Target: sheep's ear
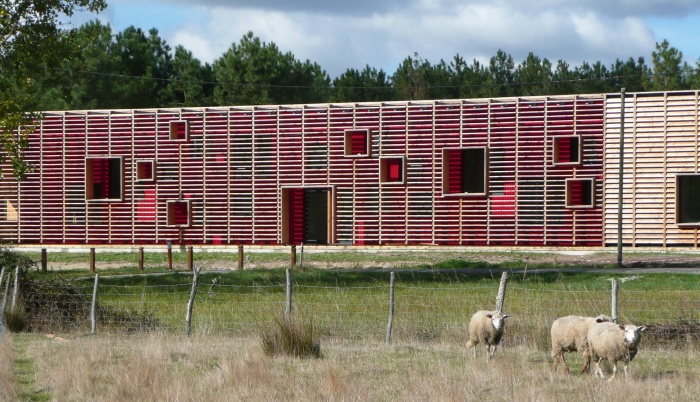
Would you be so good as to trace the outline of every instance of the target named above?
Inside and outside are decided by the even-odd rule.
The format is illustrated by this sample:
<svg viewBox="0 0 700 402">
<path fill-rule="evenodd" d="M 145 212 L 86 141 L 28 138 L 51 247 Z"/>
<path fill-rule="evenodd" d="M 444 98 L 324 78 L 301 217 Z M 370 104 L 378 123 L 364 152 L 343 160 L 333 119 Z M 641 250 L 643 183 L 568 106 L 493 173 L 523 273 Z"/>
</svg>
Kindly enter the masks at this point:
<svg viewBox="0 0 700 402">
<path fill-rule="evenodd" d="M 599 318 L 597 318 L 596 321 L 596 323 L 600 323 L 604 322 L 604 320 Z"/>
<path fill-rule="evenodd" d="M 510 317 L 510 315 L 503 315 L 502 318 L 504 319 Z"/>
<path fill-rule="evenodd" d="M 619 325 L 619 328 L 624 331 L 625 330 L 625 326 L 623 325 Z"/>
<path fill-rule="evenodd" d="M 487 316 L 486 314 L 487 318 L 492 318 L 493 317 L 492 314 L 487 314 Z"/>
<path fill-rule="evenodd" d="M 638 328 L 639 332 L 644 332 L 648 329 L 647 328 L 646 326 L 642 326 Z"/>
</svg>

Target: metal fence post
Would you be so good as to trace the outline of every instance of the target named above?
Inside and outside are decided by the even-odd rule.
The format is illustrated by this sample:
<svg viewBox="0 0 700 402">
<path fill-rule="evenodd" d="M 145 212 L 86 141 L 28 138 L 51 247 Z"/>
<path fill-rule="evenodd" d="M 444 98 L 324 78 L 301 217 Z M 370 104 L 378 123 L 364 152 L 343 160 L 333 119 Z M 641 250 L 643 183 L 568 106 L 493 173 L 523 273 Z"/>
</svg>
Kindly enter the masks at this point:
<svg viewBox="0 0 700 402">
<path fill-rule="evenodd" d="M 390 304 L 389 319 L 387 328 L 386 339 L 386 343 L 389 344 L 391 343 L 392 330 L 393 326 L 394 306 L 394 293 L 395 277 L 395 273 L 391 271 L 390 276 L 390 301 L 389 306 Z"/>
<path fill-rule="evenodd" d="M 96 333 L 96 317 L 97 297 L 98 291 L 99 275 L 95 273 L 92 301 L 91 310 L 91 333 L 94 334 Z"/>
</svg>

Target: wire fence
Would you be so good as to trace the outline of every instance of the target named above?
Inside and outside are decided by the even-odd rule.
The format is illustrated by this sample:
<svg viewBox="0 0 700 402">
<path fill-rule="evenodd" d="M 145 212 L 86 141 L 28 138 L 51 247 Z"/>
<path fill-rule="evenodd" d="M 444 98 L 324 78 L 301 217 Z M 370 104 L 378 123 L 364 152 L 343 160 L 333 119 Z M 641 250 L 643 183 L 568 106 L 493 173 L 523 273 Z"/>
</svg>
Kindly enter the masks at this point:
<svg viewBox="0 0 700 402">
<path fill-rule="evenodd" d="M 468 339 L 468 323 L 473 313 L 481 309 L 494 310 L 498 286 L 496 282 L 429 283 L 417 281 L 396 282 L 392 293 L 388 282 L 357 286 L 335 285 L 278 284 L 242 286 L 223 283 L 219 278 L 208 278 L 198 284 L 191 302 L 192 283 L 185 283 L 152 285 L 147 283 L 123 285 L 100 283 L 96 275 L 97 292 L 92 281 L 77 281 L 70 298 L 65 294 L 52 295 L 53 301 L 35 305 L 32 326 L 45 331 L 112 332 L 116 333 L 157 330 L 184 334 L 189 323 L 194 333 L 210 334 L 257 335 L 263 326 L 291 309 L 294 318 L 310 320 L 321 338 L 336 338 L 348 340 L 385 340 L 390 319 L 391 339 L 396 342 L 412 341 L 456 343 L 465 344 Z M 552 322 L 560 316 L 610 314 L 614 306 L 609 285 L 593 289 L 579 289 L 564 285 L 518 284 L 508 286 L 503 310 L 511 315 L 507 325 L 506 345 L 525 345 L 542 350 L 549 349 L 549 332 Z M 696 343 L 700 334 L 700 291 L 690 289 L 660 290 L 628 289 L 622 283 L 616 305 L 620 322 L 648 325 L 655 340 L 679 344 Z M 28 293 L 20 299 L 33 304 L 40 295 Z M 188 303 L 193 303 L 191 322 L 187 322 Z M 6 280 L 5 294 L 12 293 L 12 284 Z M 393 311 L 389 300 L 393 292 Z M 97 311 L 90 311 L 93 302 Z"/>
</svg>

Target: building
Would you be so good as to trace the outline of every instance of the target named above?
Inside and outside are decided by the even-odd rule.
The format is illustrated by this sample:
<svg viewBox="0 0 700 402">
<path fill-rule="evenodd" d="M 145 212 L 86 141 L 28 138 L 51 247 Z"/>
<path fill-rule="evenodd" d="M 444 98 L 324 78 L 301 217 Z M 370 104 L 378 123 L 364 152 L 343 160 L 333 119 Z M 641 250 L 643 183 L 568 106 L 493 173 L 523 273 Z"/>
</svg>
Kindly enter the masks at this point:
<svg viewBox="0 0 700 402">
<path fill-rule="evenodd" d="M 193 245 L 280 244 L 527 246 L 602 246 L 616 244 L 621 103 L 620 94 L 371 103 L 47 112 L 30 137 L 26 158 L 36 169 L 19 185 L 7 172 L 0 186 L 0 238 L 18 245 L 131 245 L 177 243 Z M 698 147 L 699 92 L 632 93 L 625 97 L 624 242 L 636 246 L 697 246 L 700 219 L 700 183 Z"/>
</svg>

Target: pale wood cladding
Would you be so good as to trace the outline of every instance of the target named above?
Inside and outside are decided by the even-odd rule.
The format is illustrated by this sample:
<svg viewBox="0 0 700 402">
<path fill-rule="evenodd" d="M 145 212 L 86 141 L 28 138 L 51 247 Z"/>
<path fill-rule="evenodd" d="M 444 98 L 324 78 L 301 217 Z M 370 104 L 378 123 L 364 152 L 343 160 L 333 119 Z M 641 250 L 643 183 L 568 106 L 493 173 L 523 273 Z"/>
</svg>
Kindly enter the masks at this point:
<svg viewBox="0 0 700 402">
<path fill-rule="evenodd" d="M 697 229 L 682 229 L 676 222 L 676 175 L 683 173 L 698 173 L 698 102 L 698 92 L 649 93 L 628 94 L 625 99 L 625 133 L 623 219 L 623 242 L 636 246 L 697 246 Z M 619 146 L 620 142 L 620 94 L 606 96 L 605 173 L 605 244 L 617 244 Z"/>
</svg>

